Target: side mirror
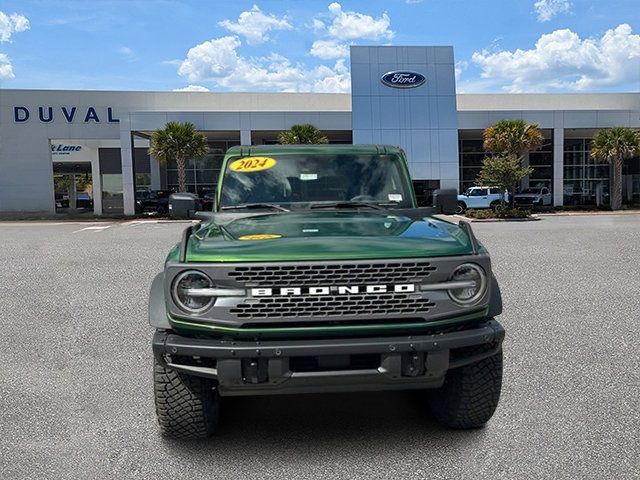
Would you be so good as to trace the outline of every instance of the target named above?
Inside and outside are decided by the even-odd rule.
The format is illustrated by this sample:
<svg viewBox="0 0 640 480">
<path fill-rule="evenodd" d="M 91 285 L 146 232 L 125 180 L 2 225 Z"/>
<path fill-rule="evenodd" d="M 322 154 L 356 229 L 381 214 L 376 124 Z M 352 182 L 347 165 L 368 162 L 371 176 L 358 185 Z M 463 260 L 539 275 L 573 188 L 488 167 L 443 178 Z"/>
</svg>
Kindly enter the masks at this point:
<svg viewBox="0 0 640 480">
<path fill-rule="evenodd" d="M 195 218 L 195 212 L 201 209 L 200 199 L 195 194 L 183 192 L 181 193 L 175 193 L 170 195 L 168 205 L 169 217 L 173 219 L 191 219 Z"/>
<path fill-rule="evenodd" d="M 457 191 L 454 189 L 436 189 L 433 194 L 433 205 L 438 213 L 450 215 L 455 214 L 457 206 Z"/>
</svg>

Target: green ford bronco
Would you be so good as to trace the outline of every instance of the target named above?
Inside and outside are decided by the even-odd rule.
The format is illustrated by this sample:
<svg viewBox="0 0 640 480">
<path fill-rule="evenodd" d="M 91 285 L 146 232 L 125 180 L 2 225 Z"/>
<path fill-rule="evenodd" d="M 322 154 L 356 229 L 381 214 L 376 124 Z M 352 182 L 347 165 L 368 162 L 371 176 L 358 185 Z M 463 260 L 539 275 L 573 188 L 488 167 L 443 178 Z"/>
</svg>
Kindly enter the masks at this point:
<svg viewBox="0 0 640 480">
<path fill-rule="evenodd" d="M 185 230 L 181 242 L 170 251 L 163 270 L 152 283 L 149 304 L 149 321 L 156 330 L 153 340 L 155 406 L 162 433 L 179 438 L 203 438 L 215 433 L 222 397 L 319 392 L 368 391 L 391 389 L 426 389 L 425 404 L 439 422 L 450 428 L 475 428 L 487 423 L 497 406 L 501 388 L 503 327 L 493 318 L 502 312 L 500 290 L 492 272 L 489 255 L 466 222 L 454 223 L 434 217 L 435 208 L 418 208 L 403 151 L 397 147 L 365 145 L 234 146 L 225 156 L 212 212 L 199 212 L 202 222 Z"/>
</svg>

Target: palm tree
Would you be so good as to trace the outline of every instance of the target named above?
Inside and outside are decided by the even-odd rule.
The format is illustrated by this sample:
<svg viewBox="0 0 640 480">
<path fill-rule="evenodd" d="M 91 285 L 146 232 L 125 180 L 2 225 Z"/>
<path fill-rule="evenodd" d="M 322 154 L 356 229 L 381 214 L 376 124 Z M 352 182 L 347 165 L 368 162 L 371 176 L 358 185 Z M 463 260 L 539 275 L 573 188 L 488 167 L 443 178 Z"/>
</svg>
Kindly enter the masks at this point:
<svg viewBox="0 0 640 480">
<path fill-rule="evenodd" d="M 635 157 L 640 156 L 640 132 L 634 130 L 626 127 L 615 127 L 609 129 L 601 130 L 592 141 L 590 154 L 591 158 L 609 163 L 612 168 L 611 195 L 611 209 L 616 210 L 621 209 L 622 199 L 622 170 L 624 161 Z"/>
<path fill-rule="evenodd" d="M 278 136 L 278 142 L 282 144 L 325 144 L 329 143 L 328 139 L 321 131 L 311 124 L 297 124 L 299 125 L 294 125 L 287 131 L 282 131 Z"/>
<path fill-rule="evenodd" d="M 544 137 L 537 123 L 529 124 L 522 120 L 502 120 L 484 130 L 483 138 L 485 150 L 511 156 L 520 160 L 529 152 L 537 150 L 541 147 L 544 141 Z"/>
<path fill-rule="evenodd" d="M 168 122 L 163 129 L 156 130 L 152 134 L 148 152 L 150 156 L 157 158 L 161 163 L 165 164 L 175 159 L 177 163 L 179 191 L 186 192 L 185 166 L 187 158 L 204 158 L 209 152 L 209 148 L 206 136 L 200 132 L 198 132 L 193 124 L 188 122 Z"/>
<path fill-rule="evenodd" d="M 511 120 L 506 119 L 499 121 L 495 124 L 485 129 L 483 135 L 483 146 L 486 151 L 496 152 L 499 155 L 507 157 L 511 159 L 510 163 L 514 169 L 520 168 L 523 159 L 528 152 L 538 150 L 542 145 L 544 141 L 544 137 L 537 123 L 528 124 L 524 121 L 519 119 Z M 515 184 L 508 191 L 511 205 L 513 205 Z"/>
</svg>

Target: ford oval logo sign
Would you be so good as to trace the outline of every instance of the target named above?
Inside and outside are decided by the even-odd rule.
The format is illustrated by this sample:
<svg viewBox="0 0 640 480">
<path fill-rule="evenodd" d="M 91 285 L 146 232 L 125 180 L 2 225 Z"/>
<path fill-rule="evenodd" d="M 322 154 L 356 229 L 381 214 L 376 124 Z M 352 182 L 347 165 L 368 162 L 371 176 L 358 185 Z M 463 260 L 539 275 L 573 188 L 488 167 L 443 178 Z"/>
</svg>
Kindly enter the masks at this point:
<svg viewBox="0 0 640 480">
<path fill-rule="evenodd" d="M 381 78 L 381 82 L 385 85 L 394 88 L 413 88 L 418 87 L 425 83 L 426 79 L 423 75 L 415 72 L 405 71 L 392 71 L 384 74 Z"/>
</svg>

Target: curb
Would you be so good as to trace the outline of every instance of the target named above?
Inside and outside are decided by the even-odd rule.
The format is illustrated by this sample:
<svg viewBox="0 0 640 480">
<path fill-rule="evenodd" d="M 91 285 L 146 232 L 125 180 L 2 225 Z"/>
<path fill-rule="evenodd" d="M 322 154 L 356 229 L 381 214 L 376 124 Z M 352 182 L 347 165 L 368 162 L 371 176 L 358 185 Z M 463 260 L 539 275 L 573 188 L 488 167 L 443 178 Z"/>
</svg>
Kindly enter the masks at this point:
<svg viewBox="0 0 640 480">
<path fill-rule="evenodd" d="M 548 217 L 557 216 L 586 216 L 593 215 L 591 216 L 608 215 L 614 215 L 618 216 L 631 215 L 640 215 L 640 210 L 634 210 L 630 211 L 604 211 L 582 212 L 566 212 L 544 213 L 538 213 L 535 215 L 542 216 L 550 216 Z"/>
<path fill-rule="evenodd" d="M 461 215 L 452 215 L 459 220 L 475 223 L 481 223 L 504 222 L 519 222 L 538 221 L 542 219 L 536 215 L 532 216 L 523 218 L 500 218 L 478 219 L 472 218 Z"/>
<path fill-rule="evenodd" d="M 469 221 L 473 223 L 481 223 L 504 222 L 521 222 L 540 221 L 541 218 L 531 216 L 533 217 L 519 218 L 504 218 L 482 219 L 476 219 L 464 217 Z"/>
</svg>

